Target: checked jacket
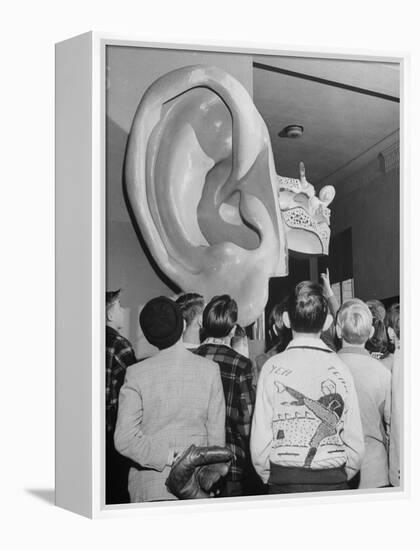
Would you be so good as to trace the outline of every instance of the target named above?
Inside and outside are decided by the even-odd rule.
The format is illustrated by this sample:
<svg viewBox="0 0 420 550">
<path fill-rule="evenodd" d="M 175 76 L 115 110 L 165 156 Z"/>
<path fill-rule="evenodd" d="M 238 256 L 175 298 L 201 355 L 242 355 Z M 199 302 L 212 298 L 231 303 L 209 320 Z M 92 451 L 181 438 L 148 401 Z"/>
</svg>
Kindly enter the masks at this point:
<svg viewBox="0 0 420 550">
<path fill-rule="evenodd" d="M 205 342 L 193 352 L 207 358 L 219 364 L 226 405 L 226 444 L 233 452 L 235 456 L 226 479 L 233 481 L 239 481 L 244 479 L 251 464 L 250 459 L 249 441 L 252 417 L 255 401 L 255 391 L 252 383 L 253 377 L 251 361 L 225 344 L 207 343 Z"/>
<path fill-rule="evenodd" d="M 113 436 L 117 417 L 119 392 L 125 377 L 127 367 L 133 364 L 137 361 L 132 347 L 128 340 L 112 327 L 106 325 L 106 424 L 107 436 Z"/>
</svg>

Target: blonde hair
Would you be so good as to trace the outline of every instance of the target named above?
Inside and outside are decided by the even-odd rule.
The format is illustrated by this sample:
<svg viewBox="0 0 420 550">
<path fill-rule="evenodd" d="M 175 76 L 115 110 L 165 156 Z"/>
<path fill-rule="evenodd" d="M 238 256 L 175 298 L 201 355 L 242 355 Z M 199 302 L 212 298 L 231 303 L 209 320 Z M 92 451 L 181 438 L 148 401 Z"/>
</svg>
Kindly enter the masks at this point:
<svg viewBox="0 0 420 550">
<path fill-rule="evenodd" d="M 369 338 L 372 327 L 372 315 L 367 305 L 362 301 L 358 299 L 352 299 L 345 302 L 341 307 L 337 316 L 337 322 L 342 332 L 342 337 L 347 343 L 360 345 L 365 343 Z"/>
</svg>

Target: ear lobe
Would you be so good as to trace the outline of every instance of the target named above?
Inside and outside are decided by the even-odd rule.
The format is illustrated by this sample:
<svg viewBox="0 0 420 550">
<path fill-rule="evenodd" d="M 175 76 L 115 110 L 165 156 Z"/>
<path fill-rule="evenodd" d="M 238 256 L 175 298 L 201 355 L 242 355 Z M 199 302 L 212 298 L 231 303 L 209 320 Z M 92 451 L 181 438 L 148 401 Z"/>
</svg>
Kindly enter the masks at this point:
<svg viewBox="0 0 420 550">
<path fill-rule="evenodd" d="M 333 318 L 331 314 L 328 314 L 324 323 L 322 331 L 324 331 L 323 332 L 328 330 L 333 322 Z"/>
<path fill-rule="evenodd" d="M 284 325 L 289 329 L 291 329 L 291 326 L 290 319 L 289 315 L 287 311 L 285 311 L 284 313 L 283 311 L 282 317 Z"/>
<path fill-rule="evenodd" d="M 395 332 L 392 327 L 388 327 L 387 330 L 389 338 L 393 343 L 395 340 L 396 335 Z"/>
</svg>

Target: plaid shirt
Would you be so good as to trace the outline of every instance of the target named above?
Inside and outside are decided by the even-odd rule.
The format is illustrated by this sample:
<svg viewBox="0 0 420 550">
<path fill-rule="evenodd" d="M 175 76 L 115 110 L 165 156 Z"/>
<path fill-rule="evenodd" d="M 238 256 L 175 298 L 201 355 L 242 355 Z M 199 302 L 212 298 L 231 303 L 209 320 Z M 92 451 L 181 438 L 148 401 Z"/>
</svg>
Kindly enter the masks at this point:
<svg viewBox="0 0 420 550">
<path fill-rule="evenodd" d="M 132 345 L 121 335 L 114 329 L 110 326 L 106 326 L 106 424 L 107 434 L 112 436 L 114 431 L 117 417 L 119 392 L 124 380 L 127 367 L 137 362 Z"/>
<path fill-rule="evenodd" d="M 226 408 L 226 444 L 233 452 L 235 456 L 229 472 L 226 477 L 230 481 L 238 481 L 244 479 L 251 464 L 250 460 L 249 441 L 251 422 L 255 400 L 255 391 L 252 383 L 253 378 L 251 361 L 228 346 L 223 344 L 209 343 L 205 342 L 198 348 L 194 352 L 219 364 L 224 392 Z"/>
</svg>

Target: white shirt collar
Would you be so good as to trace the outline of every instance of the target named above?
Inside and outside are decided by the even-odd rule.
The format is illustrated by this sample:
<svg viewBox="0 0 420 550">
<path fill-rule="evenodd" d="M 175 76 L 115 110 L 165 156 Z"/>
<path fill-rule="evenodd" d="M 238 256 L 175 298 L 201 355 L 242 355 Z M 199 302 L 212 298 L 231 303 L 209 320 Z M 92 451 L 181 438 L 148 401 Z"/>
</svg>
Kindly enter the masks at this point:
<svg viewBox="0 0 420 550">
<path fill-rule="evenodd" d="M 299 347 L 309 347 L 327 350 L 330 351 L 332 350 L 318 337 L 304 336 L 297 336 L 289 343 L 286 349 L 294 348 Z"/>
<path fill-rule="evenodd" d="M 223 338 L 219 338 L 209 337 L 204 340 L 203 344 L 208 344 L 223 345 L 227 347 L 232 347 L 228 344 L 227 344 Z"/>
</svg>

